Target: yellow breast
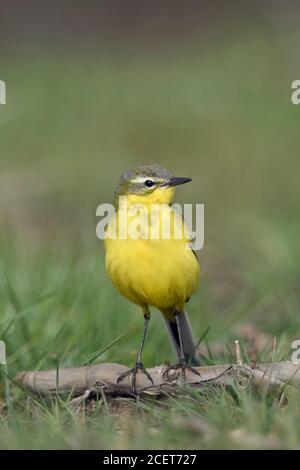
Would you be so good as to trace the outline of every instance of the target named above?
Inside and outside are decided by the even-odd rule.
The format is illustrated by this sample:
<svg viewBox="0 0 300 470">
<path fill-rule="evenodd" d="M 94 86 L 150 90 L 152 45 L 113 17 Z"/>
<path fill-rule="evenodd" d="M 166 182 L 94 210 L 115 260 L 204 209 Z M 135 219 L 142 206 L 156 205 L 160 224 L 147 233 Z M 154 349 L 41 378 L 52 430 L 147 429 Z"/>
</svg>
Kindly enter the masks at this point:
<svg viewBox="0 0 300 470">
<path fill-rule="evenodd" d="M 128 299 L 139 305 L 152 305 L 162 309 L 173 308 L 182 309 L 185 302 L 191 295 L 197 287 L 200 269 L 194 253 L 188 246 L 189 239 L 184 230 L 184 223 L 180 215 L 167 204 L 158 206 L 155 221 L 151 216 L 149 200 L 147 201 L 149 208 L 149 215 L 140 228 L 141 235 L 135 239 L 131 238 L 132 233 L 128 234 L 133 215 L 131 211 L 133 204 L 137 204 L 136 197 L 133 201 L 128 198 L 128 206 L 125 211 L 121 209 L 115 214 L 116 239 L 108 235 L 105 241 L 106 257 L 106 269 L 116 288 Z M 125 217 L 127 221 L 127 236 L 124 240 L 118 236 L 118 229 L 124 222 Z M 169 239 L 164 239 L 163 228 L 167 220 L 171 221 Z M 160 204 L 160 199 L 157 195 L 154 204 Z M 156 239 L 151 238 L 154 232 Z M 145 230 L 147 233 L 148 238 L 145 238 Z M 163 193 L 164 199 L 167 193 Z M 158 223 L 158 228 L 154 225 Z M 181 233 L 181 237 L 177 237 Z"/>
</svg>

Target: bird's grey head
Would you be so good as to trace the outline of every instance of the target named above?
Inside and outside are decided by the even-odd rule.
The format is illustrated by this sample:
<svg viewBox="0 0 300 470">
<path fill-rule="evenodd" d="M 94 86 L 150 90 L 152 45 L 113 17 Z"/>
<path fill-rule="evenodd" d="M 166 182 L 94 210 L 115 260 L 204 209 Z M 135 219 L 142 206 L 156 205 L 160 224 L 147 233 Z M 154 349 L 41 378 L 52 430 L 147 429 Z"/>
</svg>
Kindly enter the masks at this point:
<svg viewBox="0 0 300 470">
<path fill-rule="evenodd" d="M 192 178 L 174 177 L 164 168 L 157 164 L 141 164 L 135 166 L 133 169 L 125 172 L 121 175 L 118 186 L 115 193 L 115 196 L 134 194 L 141 195 L 150 193 L 161 187 L 169 187 L 189 182 Z"/>
</svg>

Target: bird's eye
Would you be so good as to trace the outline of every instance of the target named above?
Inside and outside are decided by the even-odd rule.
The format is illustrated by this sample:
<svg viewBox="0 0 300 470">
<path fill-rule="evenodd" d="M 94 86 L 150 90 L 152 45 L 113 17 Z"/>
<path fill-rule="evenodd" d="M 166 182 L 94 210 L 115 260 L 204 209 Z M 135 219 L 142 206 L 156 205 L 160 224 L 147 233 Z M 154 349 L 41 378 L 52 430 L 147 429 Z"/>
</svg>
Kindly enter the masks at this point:
<svg viewBox="0 0 300 470">
<path fill-rule="evenodd" d="M 152 180 L 146 180 L 144 183 L 146 187 L 150 188 L 153 187 L 154 183 Z"/>
</svg>

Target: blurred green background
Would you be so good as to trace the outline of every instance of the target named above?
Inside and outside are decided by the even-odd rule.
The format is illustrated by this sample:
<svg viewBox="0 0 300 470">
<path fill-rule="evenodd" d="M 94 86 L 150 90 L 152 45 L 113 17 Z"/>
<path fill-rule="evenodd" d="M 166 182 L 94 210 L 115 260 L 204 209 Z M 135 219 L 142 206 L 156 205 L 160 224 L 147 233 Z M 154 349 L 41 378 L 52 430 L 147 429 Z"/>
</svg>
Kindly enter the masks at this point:
<svg viewBox="0 0 300 470">
<path fill-rule="evenodd" d="M 178 202 L 205 203 L 205 246 L 199 255 L 202 271 L 201 285 L 188 306 L 196 337 L 200 338 L 209 327 L 206 341 L 226 345 L 236 338 L 236 326 L 244 323 L 277 340 L 276 358 L 288 357 L 291 341 L 300 337 L 299 292 L 300 259 L 299 246 L 299 195 L 300 108 L 291 104 L 291 82 L 299 78 L 299 23 L 295 3 L 257 2 L 245 8 L 238 2 L 223 3 L 191 2 L 189 6 L 176 1 L 150 7 L 148 2 L 65 2 L 60 7 L 30 2 L 28 7 L 17 1 L 5 6 L 0 22 L 0 77 L 7 85 L 7 104 L 0 107 L 0 337 L 7 344 L 8 372 L 12 378 L 19 370 L 50 368 L 81 365 L 101 351 L 98 361 L 119 362 L 131 365 L 135 358 L 142 321 L 139 310 L 116 293 L 105 274 L 102 243 L 96 238 L 96 206 L 110 201 L 121 172 L 140 162 L 159 163 L 176 175 L 193 177 L 193 182 L 176 193 Z M 64 442 L 49 439 L 48 423 L 37 441 L 13 428 L 0 441 L 0 447 L 65 447 L 146 446 L 189 446 L 233 446 L 230 440 L 222 444 L 219 437 L 207 444 L 191 441 L 189 432 L 175 436 L 168 434 L 138 437 L 134 429 L 124 444 L 115 444 L 113 426 L 96 440 Z M 153 313 L 143 361 L 148 366 L 174 359 L 158 313 Z M 16 390 L 11 390 L 15 416 L 22 421 L 22 399 Z M 282 445 L 291 446 L 300 431 L 286 433 L 290 418 L 281 418 L 287 439 Z M 3 424 L 8 426 L 3 377 L 0 390 L 3 401 Z M 224 424 L 223 403 L 211 420 Z M 237 422 L 247 421 L 246 405 Z M 214 356 L 210 361 L 221 362 L 223 357 Z M 237 423 L 229 422 L 230 430 Z"/>
</svg>

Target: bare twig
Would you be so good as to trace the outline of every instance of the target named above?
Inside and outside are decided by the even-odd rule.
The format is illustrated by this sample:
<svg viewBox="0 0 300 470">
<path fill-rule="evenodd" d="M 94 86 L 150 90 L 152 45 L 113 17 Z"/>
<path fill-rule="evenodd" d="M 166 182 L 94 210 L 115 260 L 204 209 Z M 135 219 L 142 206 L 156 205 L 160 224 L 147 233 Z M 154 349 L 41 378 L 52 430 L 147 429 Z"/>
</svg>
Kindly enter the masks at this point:
<svg viewBox="0 0 300 470">
<path fill-rule="evenodd" d="M 209 383 L 218 386 L 226 386 L 234 384 L 244 387 L 252 384 L 257 387 L 267 389 L 277 387 L 279 388 L 286 384 L 300 386 L 300 366 L 289 362 L 258 364 L 254 367 L 248 364 L 229 364 L 209 366 L 204 366 L 196 368 L 200 376 L 186 370 L 186 382 L 189 386 L 201 388 L 205 384 Z M 87 397 L 105 394 L 117 396 L 132 395 L 130 376 L 118 384 L 117 380 L 120 374 L 127 370 L 126 366 L 112 363 L 110 364 L 99 364 L 89 365 L 77 368 L 59 369 L 58 393 L 68 393 L 75 397 L 85 395 Z M 182 389 L 180 370 L 167 382 L 163 375 L 167 366 L 159 366 L 147 369 L 153 380 L 153 386 L 144 374 L 137 374 L 137 393 L 159 396 L 169 393 L 175 393 Z M 57 370 L 50 371 L 29 371 L 19 373 L 16 378 L 27 391 L 37 394 L 57 393 Z"/>
<path fill-rule="evenodd" d="M 236 361 L 237 365 L 240 365 L 240 367 L 243 363 L 241 357 L 241 352 L 240 347 L 239 340 L 235 340 L 235 349 Z"/>
</svg>

